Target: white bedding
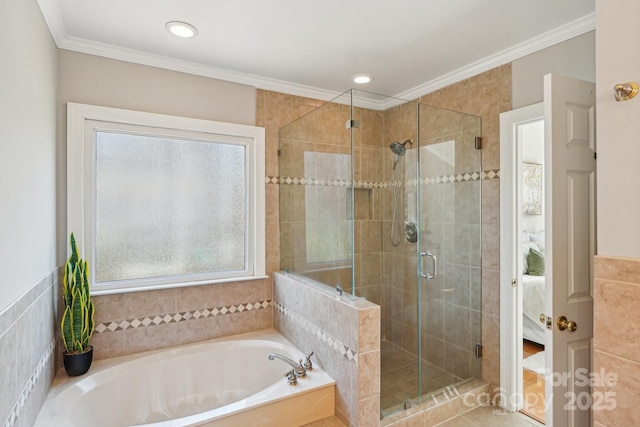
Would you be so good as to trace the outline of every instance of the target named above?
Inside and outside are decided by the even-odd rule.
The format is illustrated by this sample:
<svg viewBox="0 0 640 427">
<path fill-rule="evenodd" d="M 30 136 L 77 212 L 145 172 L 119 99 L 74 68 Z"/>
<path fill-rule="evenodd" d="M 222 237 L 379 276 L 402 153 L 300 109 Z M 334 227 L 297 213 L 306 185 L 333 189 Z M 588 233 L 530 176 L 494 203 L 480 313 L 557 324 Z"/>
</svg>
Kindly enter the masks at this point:
<svg viewBox="0 0 640 427">
<path fill-rule="evenodd" d="M 540 314 L 545 312 L 544 308 L 545 286 L 545 276 L 538 276 L 522 275 L 523 295 L 523 337 L 528 340 L 536 342 L 544 345 L 544 324 L 539 321 Z"/>
</svg>

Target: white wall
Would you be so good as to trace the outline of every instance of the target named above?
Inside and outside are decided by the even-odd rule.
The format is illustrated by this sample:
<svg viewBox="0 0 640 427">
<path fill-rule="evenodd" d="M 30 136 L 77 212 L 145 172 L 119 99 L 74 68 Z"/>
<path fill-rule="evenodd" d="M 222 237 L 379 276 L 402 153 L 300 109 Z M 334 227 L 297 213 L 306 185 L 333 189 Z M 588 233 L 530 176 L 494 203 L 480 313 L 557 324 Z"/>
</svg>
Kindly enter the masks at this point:
<svg viewBox="0 0 640 427">
<path fill-rule="evenodd" d="M 0 2 L 0 111 L 0 272 L 0 313 L 56 268 L 55 224 L 56 220 L 55 116 L 57 59 L 55 46 L 37 4 L 36 0 L 12 0 Z"/>
<path fill-rule="evenodd" d="M 61 265 L 66 257 L 67 238 L 66 219 L 66 102 L 73 102 L 194 118 L 252 125 L 255 125 L 256 91 L 254 87 L 193 75 L 64 50 L 59 50 L 58 123 L 58 186 L 59 190 L 58 207 L 58 261 Z"/>
<path fill-rule="evenodd" d="M 598 232 L 597 253 L 601 255 L 640 258 L 640 96 L 625 102 L 615 102 L 613 88 L 616 84 L 631 81 L 640 82 L 640 56 L 637 49 L 640 44 L 640 26 L 635 23 L 625 23 L 624 16 L 634 21 L 640 14 L 640 3 L 636 0 L 616 0 L 614 8 L 609 0 L 596 0 L 596 23 L 597 29 L 596 48 L 598 53 L 596 90 L 597 146 L 597 222 Z"/>
<path fill-rule="evenodd" d="M 588 81 L 595 82 L 595 30 L 581 35 L 518 59 L 512 62 L 512 108 L 515 109 L 543 101 L 543 75 L 553 73 Z"/>
</svg>

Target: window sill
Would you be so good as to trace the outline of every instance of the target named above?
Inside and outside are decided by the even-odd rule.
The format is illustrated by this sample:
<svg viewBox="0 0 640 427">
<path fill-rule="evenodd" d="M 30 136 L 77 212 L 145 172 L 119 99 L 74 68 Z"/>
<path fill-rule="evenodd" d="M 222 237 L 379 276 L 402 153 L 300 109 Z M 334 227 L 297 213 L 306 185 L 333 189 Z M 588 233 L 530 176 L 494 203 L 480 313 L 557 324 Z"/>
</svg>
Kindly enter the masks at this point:
<svg viewBox="0 0 640 427">
<path fill-rule="evenodd" d="M 108 289 L 92 289 L 91 294 L 93 296 L 111 295 L 134 292 L 148 291 L 196 286 L 207 285 L 222 283 L 238 282 L 254 280 L 268 279 L 270 277 L 266 275 L 261 275 L 259 276 L 251 276 L 233 277 L 220 279 L 178 283 L 173 283 L 154 285 L 133 286 L 129 285 L 120 288 L 116 287 L 112 287 Z"/>
</svg>

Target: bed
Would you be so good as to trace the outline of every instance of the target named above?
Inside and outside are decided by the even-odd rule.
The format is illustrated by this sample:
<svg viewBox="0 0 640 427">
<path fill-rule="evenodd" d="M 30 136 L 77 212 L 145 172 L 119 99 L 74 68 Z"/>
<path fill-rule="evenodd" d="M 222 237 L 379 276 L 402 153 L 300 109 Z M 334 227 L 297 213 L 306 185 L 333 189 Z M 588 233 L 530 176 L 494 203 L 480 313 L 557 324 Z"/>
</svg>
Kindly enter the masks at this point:
<svg viewBox="0 0 640 427">
<path fill-rule="evenodd" d="M 523 302 L 523 338 L 540 344 L 544 345 L 545 328 L 543 323 L 539 320 L 540 314 L 545 312 L 544 307 L 545 281 L 545 276 L 540 276 L 522 275 Z"/>
<path fill-rule="evenodd" d="M 522 256 L 523 267 L 522 274 L 523 304 L 523 338 L 540 344 L 544 345 L 545 326 L 539 319 L 541 313 L 545 313 L 545 308 L 544 304 L 545 296 L 544 253 L 545 246 L 544 231 L 540 231 L 536 233 L 531 233 L 523 232 L 522 241 L 523 239 Z M 536 259 L 532 260 L 530 257 L 532 251 L 537 253 Z M 535 260 L 535 266 L 529 264 Z"/>
</svg>

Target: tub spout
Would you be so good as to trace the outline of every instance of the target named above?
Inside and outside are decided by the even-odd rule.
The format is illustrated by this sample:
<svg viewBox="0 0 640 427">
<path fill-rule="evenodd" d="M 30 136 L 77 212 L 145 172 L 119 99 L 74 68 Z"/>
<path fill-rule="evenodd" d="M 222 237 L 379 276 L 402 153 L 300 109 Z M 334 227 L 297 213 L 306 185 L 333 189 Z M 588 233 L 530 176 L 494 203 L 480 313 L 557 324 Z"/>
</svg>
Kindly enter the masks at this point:
<svg viewBox="0 0 640 427">
<path fill-rule="evenodd" d="M 306 370 L 302 363 L 302 358 L 297 363 L 283 355 L 275 353 L 271 353 L 268 357 L 271 361 L 277 358 L 283 361 L 288 364 L 294 369 L 297 376 L 302 377 L 306 376 Z"/>
</svg>

